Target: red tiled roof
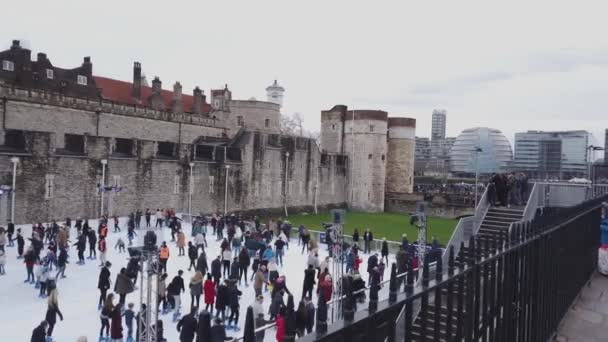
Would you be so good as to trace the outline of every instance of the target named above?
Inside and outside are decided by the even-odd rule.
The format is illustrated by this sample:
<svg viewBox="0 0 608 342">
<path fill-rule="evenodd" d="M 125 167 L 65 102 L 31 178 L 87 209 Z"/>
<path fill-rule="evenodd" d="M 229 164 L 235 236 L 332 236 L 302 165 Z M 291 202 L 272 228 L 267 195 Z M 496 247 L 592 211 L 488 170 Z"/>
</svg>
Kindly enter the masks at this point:
<svg viewBox="0 0 608 342">
<path fill-rule="evenodd" d="M 152 88 L 147 86 L 141 86 L 141 102 L 132 97 L 132 83 L 98 76 L 93 76 L 97 87 L 101 89 L 102 98 L 119 103 L 142 106 L 148 106 L 148 99 L 152 94 Z M 170 110 L 173 102 L 173 93 L 174 92 L 162 89 L 161 94 L 165 105 L 165 109 Z M 183 110 L 186 112 L 192 112 L 192 106 L 194 97 L 191 95 L 182 94 Z M 202 113 L 210 113 L 212 109 L 208 103 L 204 103 Z"/>
</svg>

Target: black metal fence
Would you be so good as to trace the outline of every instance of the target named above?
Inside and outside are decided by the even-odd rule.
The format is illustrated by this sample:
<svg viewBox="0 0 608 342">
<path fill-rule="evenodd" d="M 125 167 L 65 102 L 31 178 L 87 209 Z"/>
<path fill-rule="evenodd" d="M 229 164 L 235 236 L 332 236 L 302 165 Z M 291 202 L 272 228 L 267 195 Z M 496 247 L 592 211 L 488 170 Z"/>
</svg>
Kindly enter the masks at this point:
<svg viewBox="0 0 608 342">
<path fill-rule="evenodd" d="M 560 321 L 579 292 L 596 268 L 602 199 L 586 202 L 570 209 L 546 213 L 533 221 L 514 225 L 510 233 L 504 233 L 496 239 L 471 239 L 468 245 L 455 257 L 452 248 L 447 268 L 438 261 L 436 276 L 430 280 L 428 262 L 424 264 L 422 288 L 414 289 L 413 273 L 409 273 L 406 283 L 401 285 L 393 275 L 389 286 L 391 294 L 388 300 L 378 301 L 371 300 L 366 310 L 352 310 L 356 304 L 351 295 L 344 299 L 343 319 L 328 326 L 324 320 L 327 315 L 325 302 L 319 304 L 315 331 L 297 341 L 357 342 L 388 341 L 546 341 L 554 334 Z M 246 328 L 244 341 L 253 341 L 251 336 Z M 348 295 L 348 280 L 344 285 Z M 295 336 L 288 330 L 286 336 Z"/>
</svg>

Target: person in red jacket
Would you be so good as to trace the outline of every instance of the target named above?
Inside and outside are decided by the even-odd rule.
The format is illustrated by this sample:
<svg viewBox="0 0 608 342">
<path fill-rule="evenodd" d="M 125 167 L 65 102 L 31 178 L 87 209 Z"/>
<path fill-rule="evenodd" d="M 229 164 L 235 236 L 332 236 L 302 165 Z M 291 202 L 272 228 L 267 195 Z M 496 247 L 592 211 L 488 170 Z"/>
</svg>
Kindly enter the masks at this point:
<svg viewBox="0 0 608 342">
<path fill-rule="evenodd" d="M 363 259 L 357 256 L 355 256 L 354 265 L 354 271 L 359 271 L 360 264 L 363 262 Z"/>
<path fill-rule="evenodd" d="M 323 290 L 324 298 L 331 299 L 333 287 L 332 280 L 331 276 L 328 274 L 326 274 L 323 279 L 319 284 L 317 291 L 318 292 Z"/>
<path fill-rule="evenodd" d="M 285 310 L 283 306 L 280 310 L 276 320 L 276 338 L 277 342 L 283 342 L 285 337 L 285 320 L 284 322 Z"/>
<path fill-rule="evenodd" d="M 213 316 L 213 308 L 215 296 L 216 295 L 215 290 L 215 285 L 212 279 L 212 277 L 210 273 L 207 274 L 207 279 L 203 285 L 204 289 L 204 299 L 206 306 L 205 310 L 209 311 L 210 315 Z"/>
<path fill-rule="evenodd" d="M 107 260 L 106 253 L 107 249 L 106 240 L 104 236 L 102 235 L 101 234 L 98 243 L 98 249 L 100 252 L 100 267 L 104 267 Z"/>
</svg>

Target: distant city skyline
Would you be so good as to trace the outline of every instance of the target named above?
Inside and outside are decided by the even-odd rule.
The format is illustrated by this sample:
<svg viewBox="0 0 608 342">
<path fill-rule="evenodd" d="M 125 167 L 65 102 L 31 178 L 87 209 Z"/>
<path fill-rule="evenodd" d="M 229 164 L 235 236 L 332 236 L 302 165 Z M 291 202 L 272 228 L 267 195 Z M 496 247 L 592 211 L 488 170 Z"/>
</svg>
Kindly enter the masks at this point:
<svg viewBox="0 0 608 342">
<path fill-rule="evenodd" d="M 558 3 L 546 1 L 496 4 L 479 1 L 435 4 L 405 1 L 376 4 L 345 1 L 292 3 L 278 1 L 226 3 L 220 2 L 175 4 L 163 2 L 153 6 L 150 2 L 109 0 L 102 3 L 70 2 L 60 6 L 55 2 L 42 2 L 35 6 L 22 2 L 11 3 L 11 12 L 28 14 L 5 16 L 0 37 L 0 48 L 7 48 L 12 39 L 20 39 L 34 49 L 33 53 L 44 52 L 60 67 L 76 66 L 84 56 L 91 56 L 95 75 L 130 81 L 132 61 L 140 61 L 149 80 L 158 75 L 166 87 L 179 80 L 185 90 L 199 86 L 207 92 L 228 83 L 236 99 L 265 98 L 265 89 L 275 78 L 285 88 L 283 113 L 301 113 L 307 130 L 319 131 L 320 112 L 342 103 L 353 109 L 381 109 L 392 115 L 417 118 L 416 136 L 430 136 L 432 109 L 445 108 L 448 114 L 446 136 L 456 136 L 466 128 L 487 127 L 501 130 L 513 145 L 515 133 L 530 130 L 588 130 L 591 134 L 590 144 L 603 146 L 608 120 L 608 41 L 604 38 L 608 23 L 604 20 L 602 4 Z M 341 25 L 328 25 L 343 17 Z"/>
</svg>

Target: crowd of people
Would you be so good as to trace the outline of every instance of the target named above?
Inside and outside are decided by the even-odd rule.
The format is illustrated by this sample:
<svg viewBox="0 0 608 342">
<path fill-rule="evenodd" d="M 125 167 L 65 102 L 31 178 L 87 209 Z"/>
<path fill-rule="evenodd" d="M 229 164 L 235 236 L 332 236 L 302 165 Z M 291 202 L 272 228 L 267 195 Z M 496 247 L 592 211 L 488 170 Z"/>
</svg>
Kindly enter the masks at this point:
<svg viewBox="0 0 608 342">
<path fill-rule="evenodd" d="M 158 210 L 154 213 L 147 209 L 131 213 L 123 223 L 119 217 L 102 217 L 95 228 L 91 227 L 88 219 L 67 219 L 60 224 L 54 221 L 46 225 L 40 223 L 33 225 L 31 237 L 24 239 L 21 230 L 9 224 L 8 229 L 0 228 L 0 253 L 4 256 L 6 246 L 12 247 L 17 241 L 18 257 L 23 259 L 28 277 L 24 282 L 34 285 L 40 297 L 48 300 L 47 311 L 43 321 L 33 331 L 32 342 L 51 341 L 57 318 L 64 320 L 60 309 L 57 281 L 66 277 L 70 248 L 76 248 L 78 266 L 93 262 L 99 269 L 98 287 L 99 341 L 132 341 L 140 336 L 138 323 L 145 310 L 137 312 L 134 303 L 128 301 L 128 296 L 135 291 L 140 267 L 139 259 L 135 257 L 126 258 L 126 262 L 112 278 L 112 263 L 107 260 L 108 234 L 118 234 L 114 248 L 119 253 L 125 253 L 125 244 L 120 234 L 125 225 L 130 246 L 139 229 L 170 229 L 172 240 L 160 243 L 159 250 L 157 298 L 159 313 L 171 314 L 182 341 L 193 341 L 199 329 L 197 317 L 204 310 L 213 316 L 212 341 L 225 341 L 230 331 L 238 332 L 242 293 L 251 283 L 255 301 L 244 306 L 253 306 L 256 327 L 275 323 L 276 341 L 284 341 L 285 330 L 286 295 L 301 299 L 296 304 L 296 334 L 302 336 L 311 332 L 315 323 L 315 307 L 312 295 L 321 296 L 327 301 L 333 298 L 336 284 L 332 271 L 332 257 L 344 258 L 345 276 L 350 277 L 359 301 L 364 301 L 366 284 L 380 284 L 383 280 L 389 254 L 388 242 L 383 238 L 379 254 L 371 251 L 372 233 L 368 228 L 361 236 L 363 251 L 359 246 L 359 231 L 355 230 L 352 245 L 346 244 L 336 251 L 329 235 L 326 240 L 330 256 L 319 259 L 319 242 L 304 225 L 294 229 L 289 221 L 271 219 L 264 225 L 256 216 L 249 224 L 237 215 L 222 216 L 217 214 L 193 218 L 191 234 L 187 237 L 181 221 L 172 209 Z M 297 253 L 307 253 L 301 296 L 297 296 L 288 288 L 286 275 L 281 273 L 285 252 L 290 248 L 296 248 Z M 404 237 L 396 257 L 399 274 L 418 267 L 415 247 Z M 190 279 L 184 279 L 183 269 L 168 269 L 168 261 L 171 257 L 169 243 L 174 243 L 180 257 L 188 257 L 188 271 L 195 271 Z M 208 240 L 213 238 L 220 248 L 218 255 L 208 256 Z M 182 297 L 188 291 L 190 295 L 190 309 L 182 316 Z M 367 283 L 363 278 L 360 266 L 363 262 L 363 254 L 367 254 Z M 164 336 L 162 319 L 155 323 L 160 342 Z M 263 308 L 265 298 L 268 294 L 270 307 L 266 313 Z M 258 342 L 264 340 L 265 330 L 256 332 Z"/>
<path fill-rule="evenodd" d="M 492 174 L 488 182 L 488 187 L 487 200 L 491 206 L 502 206 L 510 208 L 513 205 L 521 205 L 526 204 L 529 191 L 528 177 L 523 173 L 517 173 L 512 172 L 507 174 Z"/>
</svg>

